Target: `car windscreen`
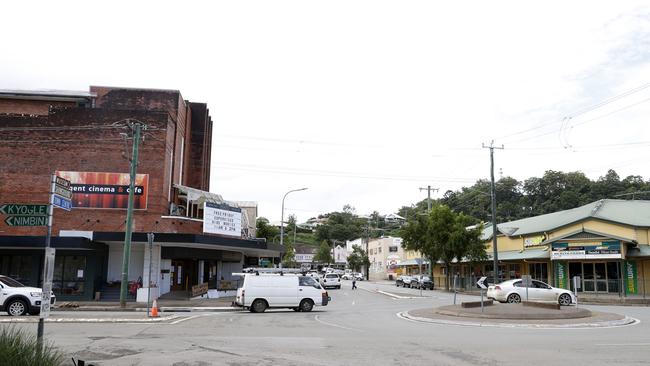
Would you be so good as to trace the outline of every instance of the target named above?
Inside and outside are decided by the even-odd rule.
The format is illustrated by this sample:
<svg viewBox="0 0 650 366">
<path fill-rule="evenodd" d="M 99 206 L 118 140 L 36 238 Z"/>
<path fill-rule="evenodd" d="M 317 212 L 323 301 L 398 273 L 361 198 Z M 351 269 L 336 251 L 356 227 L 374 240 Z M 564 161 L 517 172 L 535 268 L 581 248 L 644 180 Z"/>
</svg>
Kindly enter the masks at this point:
<svg viewBox="0 0 650 366">
<path fill-rule="evenodd" d="M 2 277 L 1 279 L 0 277 L 0 282 L 1 282 L 5 285 L 9 286 L 10 287 L 25 287 L 24 285 L 17 281 L 11 278 L 7 277 Z"/>
</svg>

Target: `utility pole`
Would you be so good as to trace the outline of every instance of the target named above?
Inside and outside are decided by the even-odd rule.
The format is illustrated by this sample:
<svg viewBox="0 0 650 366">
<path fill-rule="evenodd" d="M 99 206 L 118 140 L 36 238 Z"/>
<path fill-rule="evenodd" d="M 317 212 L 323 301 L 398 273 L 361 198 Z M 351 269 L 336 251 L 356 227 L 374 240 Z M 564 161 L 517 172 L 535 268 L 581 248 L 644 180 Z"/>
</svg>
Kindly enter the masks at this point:
<svg viewBox="0 0 650 366">
<path fill-rule="evenodd" d="M 365 247 L 366 253 L 366 255 L 369 259 L 369 250 L 370 230 L 370 223 L 368 220 L 366 228 L 366 249 Z M 368 263 L 365 267 L 366 276 L 366 280 L 369 281 L 369 268 L 370 264 Z"/>
<path fill-rule="evenodd" d="M 147 126 L 136 120 L 130 120 L 130 126 L 133 133 L 133 140 L 132 157 L 130 161 L 130 181 L 127 213 L 124 244 L 121 288 L 120 295 L 120 307 L 125 309 L 128 284 L 128 269 L 130 257 L 131 246 L 132 226 L 134 199 L 134 195 L 136 172 L 138 161 L 138 153 L 140 136 L 142 128 L 146 129 Z"/>
<path fill-rule="evenodd" d="M 428 212 L 432 211 L 431 210 L 431 192 L 432 190 L 437 192 L 440 189 L 436 188 L 431 188 L 431 186 L 429 185 L 425 188 L 420 187 L 419 189 L 420 191 L 427 190 L 428 194 Z"/>
<path fill-rule="evenodd" d="M 492 236 L 493 242 L 493 263 L 494 283 L 498 283 L 497 279 L 499 278 L 498 269 L 498 262 L 497 239 L 496 209 L 496 195 L 495 191 L 494 170 L 494 156 L 493 158 L 494 149 L 504 149 L 504 146 L 498 147 L 494 147 L 494 141 L 492 140 L 489 147 L 482 143 L 483 148 L 490 148 L 491 170 L 491 201 L 492 223 L 492 228 L 493 232 Z"/>
</svg>

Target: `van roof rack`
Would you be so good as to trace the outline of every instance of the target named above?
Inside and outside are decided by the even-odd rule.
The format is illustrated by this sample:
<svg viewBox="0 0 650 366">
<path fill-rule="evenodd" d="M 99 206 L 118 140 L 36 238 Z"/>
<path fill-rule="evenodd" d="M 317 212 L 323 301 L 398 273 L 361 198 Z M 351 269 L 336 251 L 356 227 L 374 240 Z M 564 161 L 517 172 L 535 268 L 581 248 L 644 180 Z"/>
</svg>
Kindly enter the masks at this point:
<svg viewBox="0 0 650 366">
<path fill-rule="evenodd" d="M 253 274 L 257 275 L 262 274 L 276 274 L 280 275 L 289 274 L 303 274 L 307 272 L 300 269 L 290 268 L 256 268 L 250 267 L 252 268 L 244 268 L 241 273 L 232 273 L 232 275 L 236 275 L 241 276 L 248 274 Z"/>
</svg>

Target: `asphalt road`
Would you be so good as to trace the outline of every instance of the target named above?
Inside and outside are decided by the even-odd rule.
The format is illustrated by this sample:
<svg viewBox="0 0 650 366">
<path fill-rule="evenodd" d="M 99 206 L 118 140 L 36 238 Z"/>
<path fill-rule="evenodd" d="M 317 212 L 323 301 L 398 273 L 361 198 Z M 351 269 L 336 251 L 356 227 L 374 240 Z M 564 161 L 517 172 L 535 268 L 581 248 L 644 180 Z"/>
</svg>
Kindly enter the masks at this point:
<svg viewBox="0 0 650 366">
<path fill-rule="evenodd" d="M 329 290 L 333 302 L 310 313 L 299 313 L 289 310 L 272 310 L 262 314 L 245 312 L 211 313 L 204 312 L 178 313 L 174 319 L 158 323 L 47 323 L 46 338 L 71 356 L 98 365 L 307 365 L 522 365 L 642 365 L 650 363 L 650 308 L 622 306 L 588 306 L 593 310 L 624 314 L 642 320 L 637 325 L 615 328 L 580 329 L 535 329 L 489 328 L 421 323 L 399 318 L 396 314 L 403 311 L 451 304 L 452 295 L 436 291 L 423 291 L 424 297 L 417 297 L 419 290 L 398 289 L 388 284 L 358 282 L 359 290 L 351 291 L 349 282 L 345 282 L 342 290 Z M 375 288 L 416 297 L 399 299 L 376 293 Z M 83 315 L 107 318 L 120 317 L 120 313 L 102 313 Z M 17 326 L 36 332 L 36 324 L 18 324 Z M 477 298 L 461 296 L 458 301 Z M 53 312 L 53 317 L 66 314 Z"/>
</svg>

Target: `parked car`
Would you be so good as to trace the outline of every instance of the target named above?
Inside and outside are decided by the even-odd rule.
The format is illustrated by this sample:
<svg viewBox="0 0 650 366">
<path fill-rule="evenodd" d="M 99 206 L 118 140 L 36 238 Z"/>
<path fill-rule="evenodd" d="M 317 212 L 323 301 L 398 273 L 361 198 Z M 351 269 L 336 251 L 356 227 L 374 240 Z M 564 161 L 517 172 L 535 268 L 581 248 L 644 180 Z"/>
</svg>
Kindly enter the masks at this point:
<svg viewBox="0 0 650 366">
<path fill-rule="evenodd" d="M 236 297 L 235 304 L 256 313 L 264 312 L 268 308 L 290 308 L 296 311 L 310 312 L 314 306 L 326 306 L 331 299 L 328 294 L 316 280 L 316 279 L 310 276 L 294 275 L 261 274 L 257 275 L 253 274 L 245 274 L 242 287 L 238 288 Z"/>
<path fill-rule="evenodd" d="M 411 287 L 412 288 L 433 290 L 433 283 L 430 277 L 423 275 L 419 275 L 412 278 Z"/>
<path fill-rule="evenodd" d="M 576 302 L 575 296 L 571 291 L 564 289 L 552 287 L 545 283 L 537 280 L 532 280 L 532 284 L 528 289 L 528 299 L 531 301 L 549 301 L 556 302 L 563 306 L 567 306 Z M 526 289 L 521 279 L 515 279 L 502 282 L 498 284 L 489 286 L 487 290 L 487 297 L 500 302 L 519 303 L 523 300 L 526 300 Z"/>
<path fill-rule="evenodd" d="M 352 280 L 353 278 L 357 281 L 363 281 L 364 279 L 364 278 L 363 274 L 359 273 L 353 273 L 349 272 L 351 273 L 345 273 L 341 278 L 344 280 Z"/>
<path fill-rule="evenodd" d="M 28 313 L 31 315 L 38 315 L 40 312 L 42 292 L 42 288 L 29 287 L 7 276 L 0 275 L 0 311 L 5 311 L 12 316 L 20 316 Z M 56 299 L 52 291 L 50 301 L 51 305 L 55 304 Z"/>
<path fill-rule="evenodd" d="M 325 274 L 321 279 L 321 284 L 325 289 L 328 288 L 335 288 L 340 289 L 341 287 L 341 279 L 338 274 L 330 273 L 329 274 Z"/>
<path fill-rule="evenodd" d="M 411 287 L 412 279 L 412 277 L 411 276 L 403 275 L 401 276 L 399 276 L 396 281 L 396 286 L 399 287 Z"/>
</svg>

